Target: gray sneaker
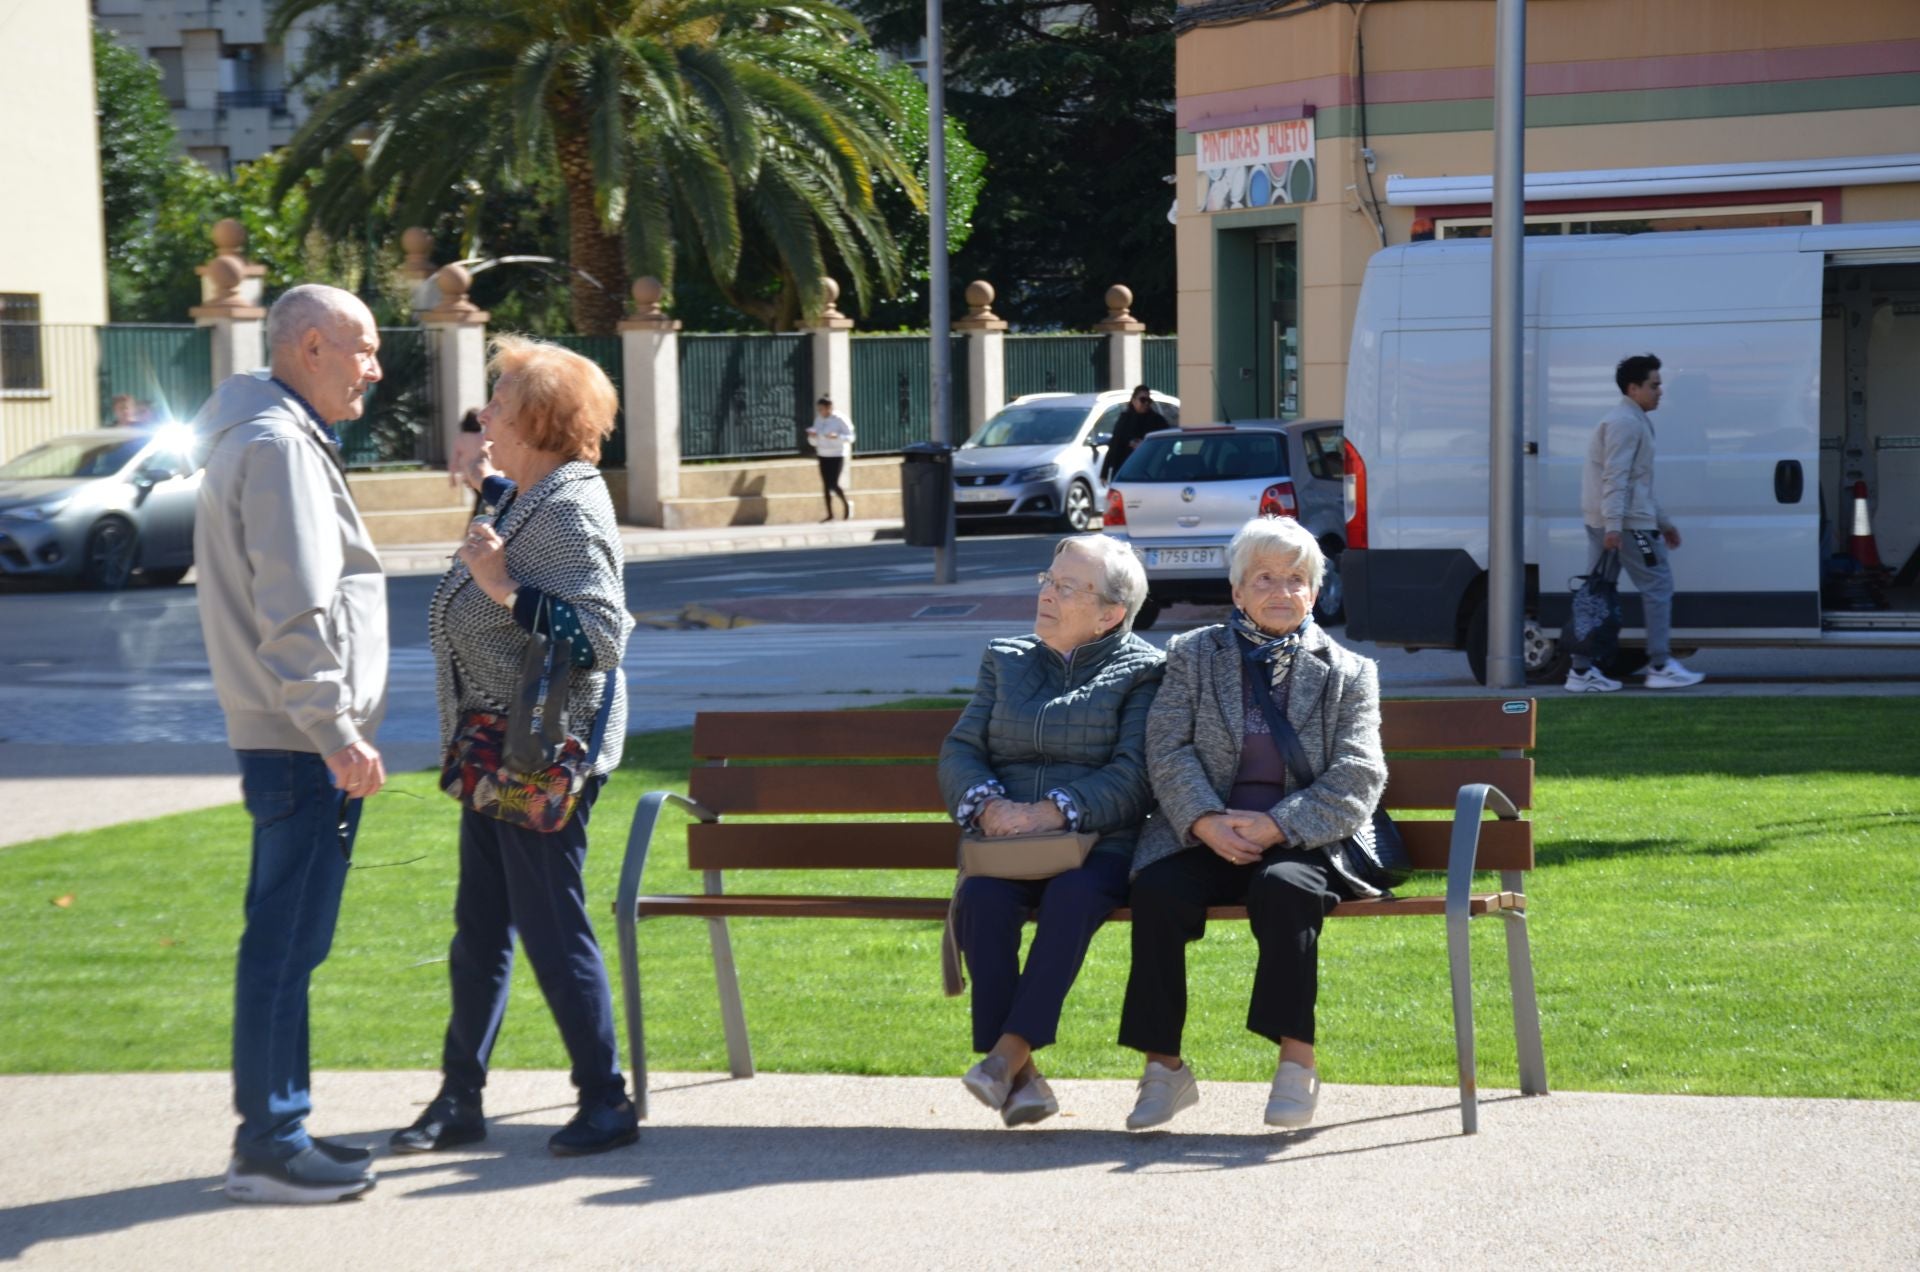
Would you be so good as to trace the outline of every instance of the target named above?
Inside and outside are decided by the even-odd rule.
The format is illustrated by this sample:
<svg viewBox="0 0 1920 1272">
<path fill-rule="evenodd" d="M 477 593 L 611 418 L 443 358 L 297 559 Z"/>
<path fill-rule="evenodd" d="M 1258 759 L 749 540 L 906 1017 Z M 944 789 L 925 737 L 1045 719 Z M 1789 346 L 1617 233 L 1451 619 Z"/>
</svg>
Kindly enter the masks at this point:
<svg viewBox="0 0 1920 1272">
<path fill-rule="evenodd" d="M 1126 1120 L 1126 1127 L 1133 1130 L 1146 1129 L 1166 1124 L 1179 1112 L 1196 1104 L 1200 1098 L 1190 1063 L 1173 1070 L 1150 1059 L 1138 1084 L 1136 1104 Z"/>
<path fill-rule="evenodd" d="M 230 1162 L 223 1191 L 232 1200 L 251 1203 L 324 1204 L 357 1196 L 375 1187 L 375 1177 L 364 1162 L 339 1162 L 314 1144 L 285 1160 L 253 1159 L 235 1155 Z"/>
<path fill-rule="evenodd" d="M 1297 1128 L 1309 1125 L 1314 1117 L 1320 1083 L 1316 1069 L 1306 1067 L 1292 1061 L 1283 1061 L 1279 1065 L 1272 1083 L 1264 1118 L 1266 1125 L 1287 1128 Z"/>
<path fill-rule="evenodd" d="M 1009 1127 L 1037 1123 L 1058 1113 L 1059 1105 L 1047 1082 L 1030 1062 L 1023 1070 L 1001 1111 L 1004 1124 Z"/>
<path fill-rule="evenodd" d="M 1006 1073 L 1006 1061 L 999 1055 L 988 1055 L 969 1069 L 963 1077 L 963 1086 L 983 1104 L 997 1112 L 1006 1105 L 1013 1082 Z"/>
</svg>

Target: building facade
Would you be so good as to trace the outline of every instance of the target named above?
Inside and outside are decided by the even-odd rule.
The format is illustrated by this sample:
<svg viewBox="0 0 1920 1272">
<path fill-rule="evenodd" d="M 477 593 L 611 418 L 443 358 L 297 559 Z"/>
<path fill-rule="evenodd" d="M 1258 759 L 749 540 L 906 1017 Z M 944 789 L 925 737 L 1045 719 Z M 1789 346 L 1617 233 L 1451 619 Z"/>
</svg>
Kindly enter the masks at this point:
<svg viewBox="0 0 1920 1272">
<path fill-rule="evenodd" d="M 93 363 L 68 363 L 49 355 L 49 330 L 97 326 L 107 321 L 107 292 L 90 25 L 85 9 L 77 4 L 16 4 L 5 15 L 6 29 L 0 43 L 0 120 L 33 120 L 33 127 L 0 127 L 0 172 L 14 178 L 10 197 L 0 198 L 0 460 L 9 457 L 46 434 L 59 396 L 76 392 L 94 400 Z"/>
<path fill-rule="evenodd" d="M 287 143 L 304 117 L 303 102 L 286 86 L 304 51 L 303 24 L 296 24 L 284 45 L 266 37 L 272 0 L 92 0 L 96 23 L 159 66 L 183 152 L 217 172 L 228 172 L 234 164 L 255 159 Z"/>
<path fill-rule="evenodd" d="M 1360 3 L 1222 0 L 1177 11 L 1177 232 L 1181 382 L 1186 419 L 1341 415 L 1353 315 L 1368 257 L 1386 243 L 1486 234 L 1491 204 L 1494 0 L 1364 0 Z M 1739 226 L 1920 219 L 1920 4 L 1910 0 L 1853 0 L 1820 6 L 1800 0 L 1534 0 L 1528 5 L 1527 214 L 1528 234 L 1638 233 Z"/>
</svg>

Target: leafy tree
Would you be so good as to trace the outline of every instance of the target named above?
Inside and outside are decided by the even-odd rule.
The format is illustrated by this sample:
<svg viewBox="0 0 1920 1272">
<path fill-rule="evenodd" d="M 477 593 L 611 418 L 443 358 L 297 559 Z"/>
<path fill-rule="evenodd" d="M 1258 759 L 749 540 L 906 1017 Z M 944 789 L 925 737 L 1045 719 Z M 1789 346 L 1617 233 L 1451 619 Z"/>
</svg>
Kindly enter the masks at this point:
<svg viewBox="0 0 1920 1272">
<path fill-rule="evenodd" d="M 97 128 L 108 254 L 131 237 L 154 211 L 179 159 L 174 147 L 176 132 L 162 87 L 159 68 L 97 27 L 93 33 Z"/>
<path fill-rule="evenodd" d="M 1135 293 L 1134 313 L 1154 329 L 1171 330 L 1175 316 L 1174 241 L 1167 214 L 1172 201 L 1174 64 L 1173 0 L 1098 0 L 1070 7 L 1042 0 L 945 0 L 948 108 L 990 158 L 986 176 L 992 194 L 974 217 L 975 233 L 954 261 L 955 278 L 988 277 L 1000 292 L 994 308 L 1004 317 L 1035 326 L 1083 327 L 1100 313 L 1100 296 L 1111 283 L 1126 283 Z M 910 47 L 926 33 L 924 0 L 853 0 L 881 46 Z"/>
<path fill-rule="evenodd" d="M 919 186 L 890 138 L 872 122 L 900 114 L 882 81 L 842 55 L 860 24 L 828 0 L 790 0 L 775 9 L 741 0 L 438 0 L 405 12 L 440 38 L 418 39 L 397 30 L 394 50 L 323 97 L 290 147 L 278 190 L 287 193 L 313 168 L 309 217 L 319 228 L 335 234 L 364 222 L 369 206 L 387 198 L 398 223 L 420 222 L 472 199 L 472 192 L 523 186 L 556 169 L 564 192 L 570 264 L 595 284 L 572 289 L 573 321 L 583 333 L 610 332 L 621 315 L 629 276 L 652 273 L 672 285 L 678 243 L 696 243 L 711 276 L 734 303 L 766 319 L 818 309 L 828 258 L 839 255 L 859 297 L 895 286 L 902 275 L 898 249 L 876 204 L 876 190 L 891 183 L 919 200 Z M 783 289 L 774 309 L 736 289 L 750 224 L 766 243 Z M 281 0 L 273 20 L 280 32 L 327 0 Z"/>
</svg>

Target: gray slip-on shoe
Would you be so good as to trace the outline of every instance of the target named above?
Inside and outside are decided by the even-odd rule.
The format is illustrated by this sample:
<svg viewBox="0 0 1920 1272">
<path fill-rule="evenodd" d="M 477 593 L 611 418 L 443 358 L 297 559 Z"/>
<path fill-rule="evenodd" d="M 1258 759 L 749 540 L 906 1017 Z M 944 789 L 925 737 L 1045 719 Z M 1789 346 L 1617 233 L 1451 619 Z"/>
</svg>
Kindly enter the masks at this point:
<svg viewBox="0 0 1920 1272">
<path fill-rule="evenodd" d="M 1008 1127 L 1037 1123 L 1058 1113 L 1059 1105 L 1048 1083 L 1033 1065 L 1029 1064 L 1023 1070 L 1019 1080 L 1014 1086 L 1002 1110 L 1003 1123 Z"/>
<path fill-rule="evenodd" d="M 1284 1128 L 1299 1128 L 1309 1125 L 1314 1117 L 1320 1085 L 1317 1069 L 1306 1067 L 1292 1061 L 1283 1061 L 1279 1065 L 1272 1083 L 1264 1118 L 1266 1125 Z"/>
<path fill-rule="evenodd" d="M 1168 1068 L 1155 1061 L 1148 1061 L 1139 1083 L 1136 1103 L 1126 1120 L 1126 1128 L 1134 1130 L 1146 1129 L 1167 1124 L 1179 1112 L 1196 1104 L 1200 1097 L 1190 1064 L 1183 1064 L 1178 1068 Z"/>
</svg>

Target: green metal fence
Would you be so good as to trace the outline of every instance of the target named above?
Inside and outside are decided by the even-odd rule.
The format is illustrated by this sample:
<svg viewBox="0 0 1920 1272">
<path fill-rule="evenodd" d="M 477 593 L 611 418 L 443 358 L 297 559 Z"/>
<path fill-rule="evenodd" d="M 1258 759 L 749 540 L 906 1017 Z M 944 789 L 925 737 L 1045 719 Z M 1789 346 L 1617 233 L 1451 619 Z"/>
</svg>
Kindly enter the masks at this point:
<svg viewBox="0 0 1920 1272">
<path fill-rule="evenodd" d="M 1174 396 L 1179 396 L 1178 336 L 1143 337 L 1142 360 L 1144 382 L 1155 390 Z"/>
<path fill-rule="evenodd" d="M 906 445 L 929 440 L 932 436 L 930 412 L 931 346 L 926 334 L 854 336 L 851 342 L 851 366 L 853 387 L 852 420 L 856 430 L 856 450 L 860 455 L 897 452 Z M 950 401 L 953 436 L 964 434 L 968 408 L 967 342 L 964 336 L 950 336 L 951 389 Z"/>
<path fill-rule="evenodd" d="M 111 422 L 113 398 L 122 394 L 150 404 L 156 417 L 190 420 L 211 393 L 211 328 L 182 325 L 117 324 L 99 328 L 99 423 Z"/>
<path fill-rule="evenodd" d="M 1097 335 L 1009 335 L 1005 341 L 1005 390 L 1009 399 L 1030 393 L 1047 392 L 1086 393 L 1108 389 L 1107 338 Z"/>
<path fill-rule="evenodd" d="M 344 460 L 348 468 L 362 469 L 444 463 L 443 442 L 436 424 L 435 382 L 431 340 L 423 327 L 379 328 L 381 380 L 369 390 L 362 418 L 340 425 Z"/>
<path fill-rule="evenodd" d="M 624 362 L 622 338 L 616 335 L 562 335 L 550 337 L 551 342 L 578 353 L 592 361 L 607 375 L 622 406 L 616 413 L 615 430 L 602 446 L 600 464 L 604 467 L 623 467 L 626 461 L 626 445 L 624 407 Z"/>
<path fill-rule="evenodd" d="M 812 416 L 813 382 L 809 337 L 802 335 L 722 335 L 684 334 L 679 338 L 682 457 L 692 459 L 803 454 L 803 430 Z"/>
</svg>

